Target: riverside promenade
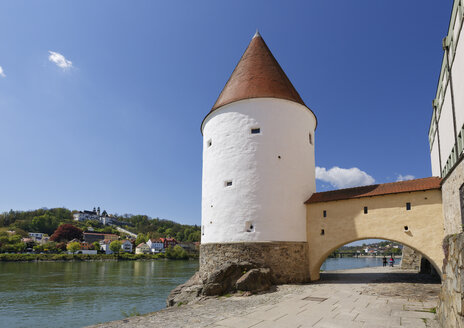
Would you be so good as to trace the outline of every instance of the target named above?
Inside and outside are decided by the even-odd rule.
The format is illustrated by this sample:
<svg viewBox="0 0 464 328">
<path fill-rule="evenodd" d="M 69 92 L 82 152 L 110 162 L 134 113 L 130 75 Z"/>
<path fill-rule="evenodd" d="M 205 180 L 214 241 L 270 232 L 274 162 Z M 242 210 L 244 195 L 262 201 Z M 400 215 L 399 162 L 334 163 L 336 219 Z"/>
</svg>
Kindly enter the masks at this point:
<svg viewBox="0 0 464 328">
<path fill-rule="evenodd" d="M 280 285 L 272 292 L 259 295 L 245 296 L 236 295 L 205 299 L 197 303 L 171 308 L 148 314 L 102 324 L 92 327 L 124 328 L 156 326 L 166 328 L 182 327 L 237 328 L 261 328 L 265 327 L 286 328 L 312 327 L 317 328 L 392 328 L 407 327 L 414 328 L 439 327 L 433 310 L 437 305 L 440 283 L 429 276 L 389 267 L 367 268 L 326 272 L 322 274 L 320 282 L 302 285 Z"/>
</svg>

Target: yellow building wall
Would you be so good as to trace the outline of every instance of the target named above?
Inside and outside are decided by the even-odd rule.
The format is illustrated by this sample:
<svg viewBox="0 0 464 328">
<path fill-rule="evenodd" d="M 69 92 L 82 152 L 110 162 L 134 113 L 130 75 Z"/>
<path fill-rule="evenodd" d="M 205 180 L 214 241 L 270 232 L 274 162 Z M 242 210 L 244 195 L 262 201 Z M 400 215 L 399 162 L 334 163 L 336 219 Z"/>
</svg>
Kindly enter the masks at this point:
<svg viewBox="0 0 464 328">
<path fill-rule="evenodd" d="M 432 190 L 385 195 L 326 202 L 307 204 L 307 233 L 310 274 L 311 280 L 318 280 L 320 276 L 320 267 L 329 255 L 338 248 L 353 241 L 365 239 L 384 239 L 397 242 L 410 247 L 420 252 L 424 257 L 428 259 L 440 274 L 443 258 L 442 243 L 444 236 L 441 190 Z M 411 210 L 406 210 L 406 202 L 411 203 Z M 364 214 L 364 206 L 368 206 L 368 213 Z M 328 217 L 322 217 L 324 209 Z M 404 226 L 408 226 L 408 232 L 404 231 Z M 323 228 L 325 235 L 320 235 Z"/>
</svg>

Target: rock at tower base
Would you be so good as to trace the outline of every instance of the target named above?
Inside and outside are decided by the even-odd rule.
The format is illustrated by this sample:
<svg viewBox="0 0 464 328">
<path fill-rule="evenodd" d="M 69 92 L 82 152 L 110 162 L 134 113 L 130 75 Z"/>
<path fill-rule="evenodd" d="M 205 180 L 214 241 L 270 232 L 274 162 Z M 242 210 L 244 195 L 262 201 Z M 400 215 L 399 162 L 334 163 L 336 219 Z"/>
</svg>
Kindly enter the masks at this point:
<svg viewBox="0 0 464 328">
<path fill-rule="evenodd" d="M 232 243 L 209 243 L 200 245 L 200 275 L 207 276 L 211 273 L 216 271 L 223 263 L 228 262 L 243 263 L 245 262 L 253 264 L 255 268 L 269 268 L 271 272 L 273 284 L 300 283 L 309 282 L 309 264 L 307 252 L 307 242 L 236 242 Z"/>
<path fill-rule="evenodd" d="M 200 270 L 190 280 L 174 289 L 167 298 L 167 306 L 173 306 L 179 304 L 193 303 L 205 297 L 223 295 L 230 292 L 243 291 L 254 293 L 262 292 L 268 290 L 272 285 L 290 283 L 304 283 L 309 281 L 309 269 L 306 242 L 238 242 L 234 243 L 201 244 L 200 249 Z"/>
</svg>

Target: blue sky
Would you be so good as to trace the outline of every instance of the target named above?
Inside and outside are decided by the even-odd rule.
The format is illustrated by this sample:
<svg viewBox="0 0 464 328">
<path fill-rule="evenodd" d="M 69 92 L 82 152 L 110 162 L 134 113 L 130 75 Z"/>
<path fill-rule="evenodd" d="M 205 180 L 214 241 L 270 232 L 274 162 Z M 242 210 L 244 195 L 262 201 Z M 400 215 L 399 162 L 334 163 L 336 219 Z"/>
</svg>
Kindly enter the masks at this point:
<svg viewBox="0 0 464 328">
<path fill-rule="evenodd" d="M 305 102 L 319 118 L 316 136 L 316 164 L 319 168 L 317 188 L 321 191 L 358 184 L 392 182 L 403 176 L 426 177 L 431 175 L 427 134 L 442 56 L 441 41 L 447 30 L 453 1 L 320 0 L 306 1 L 38 1 L 0 1 L 0 73 L 0 211 L 62 206 L 72 209 L 86 209 L 99 206 L 111 213 L 138 213 L 191 224 L 200 224 L 202 139 L 200 131 L 200 123 L 212 106 L 257 28 Z"/>
</svg>

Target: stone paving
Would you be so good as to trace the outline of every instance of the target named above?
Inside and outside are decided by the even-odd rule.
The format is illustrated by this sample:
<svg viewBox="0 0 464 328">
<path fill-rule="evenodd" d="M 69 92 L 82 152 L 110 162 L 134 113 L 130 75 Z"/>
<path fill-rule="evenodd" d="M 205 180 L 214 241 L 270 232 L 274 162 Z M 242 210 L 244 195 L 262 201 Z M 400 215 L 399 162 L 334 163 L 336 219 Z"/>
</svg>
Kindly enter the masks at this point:
<svg viewBox="0 0 464 328">
<path fill-rule="evenodd" d="M 241 296 L 222 297 L 204 300 L 198 303 L 164 310 L 137 317 L 102 324 L 95 327 L 146 327 L 155 326 L 167 328 L 174 327 L 244 328 L 282 327 L 289 328 L 302 328 L 306 327 L 323 328 L 390 328 L 403 327 L 418 328 L 425 327 L 437 328 L 438 324 L 433 310 L 437 305 L 440 284 L 426 275 L 421 275 L 392 268 L 376 267 L 326 273 L 322 275 L 321 282 L 303 285 L 290 285 L 278 286 L 275 292 L 245 297 Z"/>
</svg>

